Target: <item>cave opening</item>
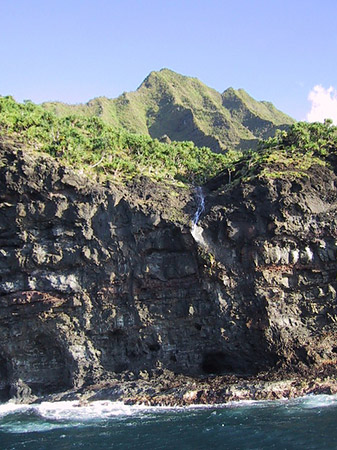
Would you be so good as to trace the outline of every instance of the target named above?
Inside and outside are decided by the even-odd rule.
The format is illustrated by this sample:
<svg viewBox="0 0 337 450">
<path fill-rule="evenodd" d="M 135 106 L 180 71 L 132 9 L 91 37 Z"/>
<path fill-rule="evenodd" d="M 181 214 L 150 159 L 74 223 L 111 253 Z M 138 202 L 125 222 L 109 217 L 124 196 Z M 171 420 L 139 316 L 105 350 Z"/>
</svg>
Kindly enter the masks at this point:
<svg viewBox="0 0 337 450">
<path fill-rule="evenodd" d="M 10 389 L 9 376 L 8 364 L 6 359 L 0 355 L 0 401 L 7 401 L 10 397 L 9 393 Z"/>
<path fill-rule="evenodd" d="M 72 388 L 72 381 L 70 363 L 63 348 L 52 335 L 42 332 L 31 340 L 30 345 L 29 372 L 20 372 L 20 378 L 27 383 L 34 393 L 41 394 L 46 394 L 61 390 Z"/>
<path fill-rule="evenodd" d="M 214 352 L 209 352 L 204 354 L 201 366 L 202 369 L 205 374 L 214 374 L 218 375 L 226 373 L 233 373 L 236 371 L 231 360 L 228 355 L 221 351 Z"/>
</svg>

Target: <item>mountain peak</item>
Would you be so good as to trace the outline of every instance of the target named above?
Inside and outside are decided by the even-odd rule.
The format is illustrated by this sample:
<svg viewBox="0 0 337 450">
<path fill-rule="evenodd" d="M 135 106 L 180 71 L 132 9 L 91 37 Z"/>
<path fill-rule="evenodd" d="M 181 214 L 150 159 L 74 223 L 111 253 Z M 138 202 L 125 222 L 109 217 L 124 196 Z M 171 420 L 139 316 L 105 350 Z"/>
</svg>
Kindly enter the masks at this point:
<svg viewBox="0 0 337 450">
<path fill-rule="evenodd" d="M 188 82 L 188 80 L 195 80 L 201 83 L 197 78 L 194 78 L 180 74 L 170 69 L 166 68 L 163 68 L 158 71 L 151 71 L 150 73 L 144 80 L 139 87 L 146 86 L 153 83 L 159 81 L 166 83 L 181 83 Z"/>
<path fill-rule="evenodd" d="M 146 134 L 158 139 L 166 135 L 172 140 L 182 141 L 189 140 L 194 142 L 198 146 L 206 146 L 217 152 L 222 152 L 229 148 L 244 149 L 256 145 L 257 139 L 269 137 L 275 133 L 276 128 L 284 128 L 295 122 L 290 117 L 279 111 L 271 103 L 255 101 L 244 89 L 235 90 L 232 86 L 225 90 L 222 94 L 204 84 L 197 78 L 182 75 L 166 67 L 158 71 L 152 71 L 144 80 L 136 91 L 123 94 L 116 99 L 97 99 L 97 102 L 90 102 L 86 105 L 64 105 L 60 108 L 49 106 L 55 112 L 65 115 L 67 110 L 88 115 L 99 115 L 104 120 L 114 126 L 120 127 L 132 132 Z M 43 104 L 47 109 L 49 104 Z"/>
</svg>

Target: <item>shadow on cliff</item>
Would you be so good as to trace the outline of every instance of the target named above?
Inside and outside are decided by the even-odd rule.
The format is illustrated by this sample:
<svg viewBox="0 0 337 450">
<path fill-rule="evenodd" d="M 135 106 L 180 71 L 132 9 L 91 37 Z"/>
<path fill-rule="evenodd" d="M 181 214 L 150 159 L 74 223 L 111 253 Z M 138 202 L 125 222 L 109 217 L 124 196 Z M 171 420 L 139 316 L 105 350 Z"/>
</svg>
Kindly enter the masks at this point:
<svg viewBox="0 0 337 450">
<path fill-rule="evenodd" d="M 226 171 L 202 187 L 205 197 L 205 212 L 201 215 L 199 224 L 205 244 L 195 243 L 195 253 L 198 260 L 200 282 L 213 306 L 213 318 L 208 325 L 210 332 L 204 343 L 201 370 L 206 374 L 233 374 L 250 376 L 271 369 L 280 363 L 279 356 L 265 332 L 269 325 L 267 305 L 265 298 L 258 293 L 257 287 L 260 274 L 257 269 L 256 252 L 256 241 L 258 237 L 270 238 L 273 234 L 275 215 L 275 208 L 268 188 L 262 184 L 230 186 L 230 173 Z M 193 199 L 189 208 L 196 208 L 197 205 Z"/>
</svg>

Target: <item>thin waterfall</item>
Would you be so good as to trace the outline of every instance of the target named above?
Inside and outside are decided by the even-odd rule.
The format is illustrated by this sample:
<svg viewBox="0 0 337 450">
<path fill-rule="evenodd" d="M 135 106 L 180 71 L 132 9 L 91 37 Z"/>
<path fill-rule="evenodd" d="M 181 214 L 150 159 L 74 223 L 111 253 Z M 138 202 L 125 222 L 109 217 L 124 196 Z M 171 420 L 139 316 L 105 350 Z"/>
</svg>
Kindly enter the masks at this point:
<svg viewBox="0 0 337 450">
<path fill-rule="evenodd" d="M 198 206 L 195 215 L 194 214 L 193 224 L 197 224 L 201 215 L 204 211 L 205 207 L 205 199 L 201 185 L 196 188 L 196 192 L 197 204 Z"/>
<path fill-rule="evenodd" d="M 204 231 L 202 227 L 198 225 L 199 220 L 202 213 L 204 212 L 205 208 L 205 199 L 202 187 L 198 186 L 196 190 L 197 210 L 196 210 L 192 223 L 191 233 L 196 242 L 205 248 L 207 245 L 205 240 L 203 236 Z"/>
</svg>

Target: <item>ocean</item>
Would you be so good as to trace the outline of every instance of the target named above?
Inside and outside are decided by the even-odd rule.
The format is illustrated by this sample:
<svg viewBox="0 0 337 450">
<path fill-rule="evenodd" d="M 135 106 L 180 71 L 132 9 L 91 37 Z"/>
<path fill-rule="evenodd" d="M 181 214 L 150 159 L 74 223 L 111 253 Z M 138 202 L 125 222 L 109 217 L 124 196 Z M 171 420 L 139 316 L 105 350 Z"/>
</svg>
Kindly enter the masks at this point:
<svg viewBox="0 0 337 450">
<path fill-rule="evenodd" d="M 16 405 L 8 403 L 0 405 L 0 450 L 38 449 L 59 450 L 76 448 L 83 449 L 151 449 L 193 450 L 202 449 L 212 450 L 221 449 L 284 449 L 337 449 L 337 396 L 318 395 L 292 400 L 263 401 L 259 402 L 250 401 L 233 403 L 220 406 L 174 408 L 135 406 L 126 406 L 119 402 L 101 401 L 82 406 L 77 402 L 42 403 L 38 405 Z"/>
</svg>

